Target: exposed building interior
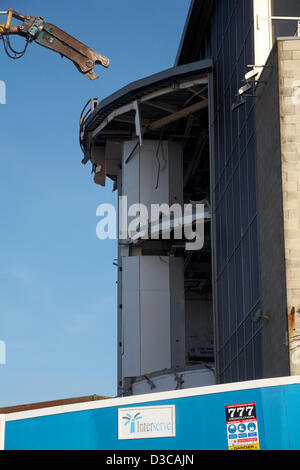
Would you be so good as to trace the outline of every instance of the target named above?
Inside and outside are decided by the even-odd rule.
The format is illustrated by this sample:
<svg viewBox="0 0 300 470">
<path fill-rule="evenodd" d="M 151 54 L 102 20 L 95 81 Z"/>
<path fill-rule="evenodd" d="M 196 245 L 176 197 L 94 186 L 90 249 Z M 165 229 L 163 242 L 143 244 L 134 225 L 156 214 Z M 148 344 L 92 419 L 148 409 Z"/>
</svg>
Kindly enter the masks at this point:
<svg viewBox="0 0 300 470">
<path fill-rule="evenodd" d="M 208 60 L 188 65 L 174 68 L 131 84 L 100 103 L 91 116 L 85 116 L 82 120 L 82 136 L 91 140 L 83 142 L 86 160 L 91 159 L 95 175 L 95 182 L 104 185 L 106 176 L 112 179 L 119 196 L 127 196 L 127 209 L 134 204 L 144 204 L 151 213 L 151 204 L 179 204 L 183 209 L 187 203 L 195 207 L 197 203 L 205 205 L 203 221 L 204 243 L 200 250 L 187 249 L 183 220 L 181 228 L 183 236 L 179 238 L 176 233 L 174 219 L 171 212 L 170 235 L 163 233 L 161 224 L 164 220 L 164 214 L 159 212 L 158 229 L 155 235 L 146 229 L 148 237 L 142 236 L 146 230 L 130 234 L 119 240 L 118 268 L 119 352 L 119 394 L 142 393 L 153 390 L 182 388 L 213 383 L 214 352 L 213 339 L 211 238 L 210 188 L 209 91 L 208 73 L 211 65 Z M 136 224 L 140 230 L 143 224 L 139 218 Z M 128 225 L 135 221 L 129 214 Z M 193 228 L 197 222 L 193 214 Z M 89 135 L 84 131 L 88 125 Z M 203 377 L 209 372 L 208 380 Z M 200 380 L 199 371 L 203 374 Z"/>
</svg>

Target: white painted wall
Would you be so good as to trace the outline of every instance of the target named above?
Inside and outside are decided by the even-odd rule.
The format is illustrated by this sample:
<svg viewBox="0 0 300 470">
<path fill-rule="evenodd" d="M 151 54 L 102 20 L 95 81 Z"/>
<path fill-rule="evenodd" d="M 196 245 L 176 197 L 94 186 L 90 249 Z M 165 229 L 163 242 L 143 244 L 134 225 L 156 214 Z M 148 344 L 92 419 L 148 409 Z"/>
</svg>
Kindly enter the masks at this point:
<svg viewBox="0 0 300 470">
<path fill-rule="evenodd" d="M 270 19 L 271 17 L 271 7 L 270 0 L 254 0 L 254 23 L 255 45 L 255 65 L 264 65 L 269 55 L 272 48 L 272 44 L 271 23 Z M 261 73 L 262 69 L 260 68 L 257 70 Z"/>
<path fill-rule="evenodd" d="M 122 377 L 135 377 L 178 366 L 184 366 L 185 362 L 184 272 L 183 259 L 171 257 L 147 256 L 141 256 L 141 251 L 136 248 L 132 250 L 126 249 L 121 250 L 122 268 L 121 290 L 119 301 L 122 306 L 122 328 L 123 332 L 122 349 Z M 125 163 L 137 141 L 129 141 L 123 144 L 122 161 L 122 173 L 121 196 L 127 196 L 127 207 L 140 203 L 147 205 L 149 216 L 151 212 L 151 204 L 165 204 L 183 203 L 183 190 L 182 149 L 180 144 L 163 141 L 144 141 L 142 146 L 137 148 L 128 163 Z M 128 221 L 133 220 L 129 216 Z"/>
</svg>

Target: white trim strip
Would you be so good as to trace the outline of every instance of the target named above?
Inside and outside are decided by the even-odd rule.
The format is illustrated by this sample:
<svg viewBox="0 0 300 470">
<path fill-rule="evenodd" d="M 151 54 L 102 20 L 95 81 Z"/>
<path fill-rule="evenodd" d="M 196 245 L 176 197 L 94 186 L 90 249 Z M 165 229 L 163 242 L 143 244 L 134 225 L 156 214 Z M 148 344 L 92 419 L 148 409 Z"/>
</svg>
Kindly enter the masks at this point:
<svg viewBox="0 0 300 470">
<path fill-rule="evenodd" d="M 5 420 L 6 422 L 5 416 L 6 415 L 2 414 L 0 416 L 0 451 L 3 450 L 4 450 L 5 440 Z"/>
<path fill-rule="evenodd" d="M 300 376 L 289 376 L 289 377 L 266 379 L 233 383 L 179 390 L 126 397 L 98 400 L 90 402 L 66 405 L 52 407 L 34 410 L 11 413 L 5 415 L 5 421 L 12 421 L 59 414 L 73 412 L 130 405 L 135 405 L 142 403 L 155 402 L 165 400 L 175 400 L 181 398 L 206 395 L 244 390 L 248 390 L 267 387 L 271 387 L 296 384 L 300 384 Z"/>
<path fill-rule="evenodd" d="M 272 15 L 271 20 L 282 20 L 295 21 L 299 21 L 300 19 L 300 17 L 280 17 L 273 16 Z"/>
<path fill-rule="evenodd" d="M 146 102 L 157 97 L 165 95 L 171 93 L 180 89 L 185 89 L 195 85 L 206 84 L 208 83 L 207 73 L 200 78 L 186 81 L 176 82 L 168 87 L 159 89 L 144 96 L 140 99 L 140 103 Z M 116 117 L 126 113 L 133 109 L 136 109 L 136 100 L 132 100 L 129 104 L 124 105 L 111 112 L 98 126 L 92 133 L 92 139 L 96 138 L 99 133 Z"/>
</svg>

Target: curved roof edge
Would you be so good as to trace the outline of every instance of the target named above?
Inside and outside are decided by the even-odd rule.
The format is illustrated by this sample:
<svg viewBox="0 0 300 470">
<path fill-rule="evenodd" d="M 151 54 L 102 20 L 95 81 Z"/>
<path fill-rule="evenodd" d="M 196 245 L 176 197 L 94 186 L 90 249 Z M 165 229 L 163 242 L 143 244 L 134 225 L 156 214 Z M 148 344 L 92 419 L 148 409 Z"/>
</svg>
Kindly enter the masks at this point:
<svg viewBox="0 0 300 470">
<path fill-rule="evenodd" d="M 136 99 L 137 95 L 142 94 L 152 89 L 174 82 L 200 74 L 208 73 L 212 70 L 213 64 L 212 59 L 208 59 L 170 68 L 136 81 L 129 84 L 101 101 L 95 109 L 93 113 L 85 122 L 85 129 L 88 130 L 92 127 L 94 122 L 104 113 L 111 109 L 119 106 L 125 102 Z"/>
</svg>

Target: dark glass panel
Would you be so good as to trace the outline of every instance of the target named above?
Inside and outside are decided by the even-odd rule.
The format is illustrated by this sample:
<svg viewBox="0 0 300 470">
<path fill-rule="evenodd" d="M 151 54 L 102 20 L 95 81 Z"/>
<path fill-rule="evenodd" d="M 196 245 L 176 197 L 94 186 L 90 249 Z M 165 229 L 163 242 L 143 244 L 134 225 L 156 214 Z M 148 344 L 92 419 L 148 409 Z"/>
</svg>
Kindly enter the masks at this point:
<svg viewBox="0 0 300 470">
<path fill-rule="evenodd" d="M 241 158 L 240 167 L 241 189 L 241 222 L 242 234 L 245 232 L 248 226 L 248 220 L 249 222 L 248 215 L 248 180 L 247 157 L 246 153 L 244 153 Z"/>
<path fill-rule="evenodd" d="M 255 305 L 259 298 L 260 294 L 260 290 L 259 267 L 259 256 L 258 241 L 258 237 L 257 230 L 258 232 L 257 222 L 257 218 L 255 218 L 250 227 L 250 249 L 251 269 L 251 273 L 252 295 L 252 305 Z"/>
<path fill-rule="evenodd" d="M 231 368 L 232 374 L 232 382 L 237 382 L 238 380 L 238 375 L 237 364 L 237 360 L 235 360 L 237 359 L 233 360 Z"/>
<path fill-rule="evenodd" d="M 224 357 L 223 348 L 219 353 L 219 365 L 218 363 L 219 367 L 219 372 L 222 373 L 224 369 Z"/>
<path fill-rule="evenodd" d="M 230 334 L 232 334 L 235 330 L 236 332 L 236 310 L 235 312 L 236 306 L 235 284 L 235 272 L 234 257 L 232 257 L 229 262 L 228 280 L 229 286 L 229 304 L 230 326 Z"/>
<path fill-rule="evenodd" d="M 237 332 L 237 340 L 238 354 L 240 354 L 240 353 L 243 348 L 245 343 L 244 330 L 244 322 L 239 328 Z"/>
<path fill-rule="evenodd" d="M 231 74 L 230 65 L 231 67 L 230 53 L 231 55 L 230 46 L 230 39 L 229 32 L 227 32 L 224 39 L 224 78 L 225 88 L 226 88 L 230 78 Z"/>
<path fill-rule="evenodd" d="M 236 304 L 237 324 L 238 324 L 242 321 L 243 317 L 243 286 L 242 269 L 242 265 L 241 246 L 239 246 L 236 251 L 235 255 L 235 259 L 236 281 Z"/>
<path fill-rule="evenodd" d="M 256 214 L 257 209 L 256 196 L 256 161 L 255 144 L 254 137 L 252 137 L 248 145 L 248 173 L 249 195 L 249 221 L 251 221 Z"/>
<path fill-rule="evenodd" d="M 251 26 L 253 21 L 253 1 L 251 0 L 244 0 L 244 19 L 245 31 L 248 32 L 248 31 Z"/>
<path fill-rule="evenodd" d="M 299 0 L 272 0 L 272 16 L 281 16 L 296 17 L 300 17 L 300 4 Z"/>
<path fill-rule="evenodd" d="M 247 232 L 242 241 L 242 245 L 243 267 L 243 281 L 244 303 L 244 315 L 246 315 L 250 312 L 251 308 L 251 276 L 250 269 L 249 246 L 249 232 Z"/>
<path fill-rule="evenodd" d="M 297 34 L 298 28 L 298 21 L 296 20 L 273 20 L 272 22 L 273 38 L 274 42 L 278 37 L 293 37 Z"/>
<path fill-rule="evenodd" d="M 236 333 L 232 335 L 231 342 L 231 357 L 234 358 L 237 354 L 237 335 Z"/>
<path fill-rule="evenodd" d="M 224 334 L 223 313 L 222 292 L 222 276 L 220 276 L 217 282 L 217 291 L 218 303 L 217 301 L 218 307 L 217 315 L 218 319 L 218 332 L 219 348 L 223 347 L 224 341 Z"/>
<path fill-rule="evenodd" d="M 234 230 L 235 245 L 236 247 L 239 242 L 241 237 L 241 223 L 240 204 L 241 206 L 240 199 L 240 181 L 239 166 L 238 166 L 234 173 L 233 178 L 233 188 L 234 210 Z"/>
<path fill-rule="evenodd" d="M 227 268 L 226 268 L 223 274 L 223 312 L 224 332 L 224 339 L 225 343 L 227 341 L 229 337 L 230 325 L 229 308 L 228 295 L 228 277 Z"/>
<path fill-rule="evenodd" d="M 227 226 L 226 213 L 226 209 L 225 198 L 223 198 L 220 205 L 221 215 L 221 239 L 222 251 L 221 258 L 222 266 L 224 266 L 224 264 L 227 258 Z"/>
<path fill-rule="evenodd" d="M 231 383 L 231 367 L 228 367 L 225 372 L 224 379 L 224 383 Z"/>
<path fill-rule="evenodd" d="M 233 207 L 233 201 L 232 186 L 232 182 L 230 182 L 226 193 L 227 215 L 227 223 L 228 245 L 228 255 L 231 256 L 234 248 L 234 228 Z"/>
<path fill-rule="evenodd" d="M 231 361 L 231 355 L 230 344 L 231 343 L 227 342 L 224 348 L 224 364 L 225 368 L 227 368 Z"/>
<path fill-rule="evenodd" d="M 221 220 L 220 207 L 218 207 L 215 214 L 217 215 L 215 216 L 216 240 L 217 260 L 217 275 L 219 275 L 221 270 Z"/>
<path fill-rule="evenodd" d="M 245 343 L 248 343 L 252 337 L 253 335 L 253 313 L 252 313 L 248 315 L 245 321 Z"/>
<path fill-rule="evenodd" d="M 239 373 L 239 380 L 242 381 L 248 380 L 247 379 L 246 367 L 245 358 L 245 350 L 243 350 L 240 354 L 238 359 Z"/>
<path fill-rule="evenodd" d="M 239 53 L 242 48 L 244 43 L 244 37 L 245 33 L 244 26 L 244 9 L 243 0 L 239 0 L 237 3 L 237 49 Z"/>
<path fill-rule="evenodd" d="M 232 69 L 234 68 L 236 63 L 237 57 L 237 39 L 236 20 L 236 13 L 234 12 L 233 16 L 231 17 L 230 30 L 229 28 L 230 40 L 230 47 L 231 61 L 231 65 Z"/>
<path fill-rule="evenodd" d="M 253 347 L 252 340 L 247 346 L 245 351 L 246 359 L 246 366 L 247 380 L 253 380 L 254 378 L 254 371 L 253 352 Z"/>
<path fill-rule="evenodd" d="M 225 131 L 226 147 L 226 161 L 230 158 L 231 152 L 231 115 L 232 117 L 231 106 L 232 105 L 231 98 L 230 87 L 228 87 L 225 96 L 225 116 L 224 114 L 225 119 L 226 133 Z"/>
</svg>

